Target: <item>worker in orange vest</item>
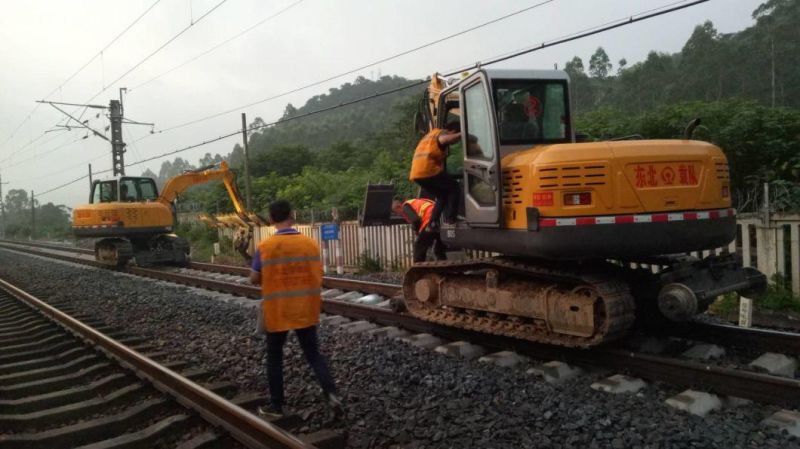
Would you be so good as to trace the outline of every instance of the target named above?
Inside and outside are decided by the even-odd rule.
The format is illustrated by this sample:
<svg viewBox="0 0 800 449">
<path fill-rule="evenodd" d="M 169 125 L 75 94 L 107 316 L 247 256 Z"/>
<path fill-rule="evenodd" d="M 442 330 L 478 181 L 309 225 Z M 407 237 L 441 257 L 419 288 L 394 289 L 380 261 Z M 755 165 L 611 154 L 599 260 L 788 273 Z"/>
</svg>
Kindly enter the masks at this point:
<svg viewBox="0 0 800 449">
<path fill-rule="evenodd" d="M 259 244 L 254 255 L 250 280 L 254 285 L 261 285 L 262 291 L 261 305 L 267 345 L 267 374 L 270 397 L 270 405 L 257 409 L 260 415 L 271 418 L 282 417 L 284 401 L 283 374 L 283 348 L 290 330 L 294 330 L 301 348 L 323 391 L 323 397 L 339 417 L 343 412 L 342 402 L 336 394 L 335 385 L 326 360 L 318 348 L 317 329 L 321 308 L 322 271 L 319 246 L 314 240 L 301 234 L 293 226 L 291 205 L 286 200 L 278 200 L 269 205 L 270 222 L 275 226 L 276 234 Z"/>
<path fill-rule="evenodd" d="M 419 142 L 414 153 L 409 179 L 419 185 L 426 191 L 432 194 L 436 200 L 431 219 L 431 225 L 434 229 L 438 229 L 439 220 L 444 210 L 446 223 L 454 223 L 457 217 L 459 188 L 458 183 L 444 170 L 449 146 L 461 139 L 460 126 L 458 121 L 449 123 L 444 129 L 435 128 L 428 132 Z"/>
<path fill-rule="evenodd" d="M 416 236 L 413 248 L 413 263 L 424 262 L 429 248 L 433 246 L 434 254 L 437 260 L 446 260 L 446 248 L 441 239 L 439 232 L 430 227 L 435 202 L 428 199 L 418 198 L 405 201 L 401 198 L 395 197 L 392 204 L 392 210 L 403 217 L 405 221 L 411 224 Z"/>
</svg>

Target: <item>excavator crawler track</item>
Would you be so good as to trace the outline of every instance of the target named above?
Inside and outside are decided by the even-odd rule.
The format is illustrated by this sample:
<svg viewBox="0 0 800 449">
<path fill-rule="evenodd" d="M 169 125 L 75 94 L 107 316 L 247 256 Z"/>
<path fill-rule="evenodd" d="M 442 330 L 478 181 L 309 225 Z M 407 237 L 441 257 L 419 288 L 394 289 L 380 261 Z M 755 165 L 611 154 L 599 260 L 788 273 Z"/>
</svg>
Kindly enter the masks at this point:
<svg viewBox="0 0 800 449">
<path fill-rule="evenodd" d="M 563 264 L 499 257 L 468 261 L 429 262 L 416 264 L 406 272 L 403 283 L 404 299 L 409 312 L 422 319 L 446 325 L 544 343 L 572 347 L 589 347 L 620 338 L 626 334 L 635 322 L 635 304 L 624 273 L 619 268 L 607 263 L 579 264 Z"/>
</svg>

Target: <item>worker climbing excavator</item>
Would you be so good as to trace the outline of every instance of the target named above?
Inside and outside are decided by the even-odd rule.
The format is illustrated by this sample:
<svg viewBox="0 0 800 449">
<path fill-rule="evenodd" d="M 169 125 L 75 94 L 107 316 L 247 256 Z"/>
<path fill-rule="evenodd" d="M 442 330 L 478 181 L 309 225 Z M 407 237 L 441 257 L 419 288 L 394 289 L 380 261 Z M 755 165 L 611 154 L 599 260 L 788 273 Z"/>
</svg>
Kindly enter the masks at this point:
<svg viewBox="0 0 800 449">
<path fill-rule="evenodd" d="M 234 205 L 235 213 L 207 219 L 218 225 L 235 226 L 248 229 L 244 236 L 252 236 L 252 227 L 266 224 L 265 220 L 245 208 L 235 181 L 235 174 L 224 161 L 218 164 L 190 171 L 169 179 L 160 194 L 153 178 L 124 176 L 117 179 L 94 181 L 91 188 L 90 203 L 76 207 L 73 212 L 73 232 L 77 237 L 100 238 L 95 244 L 95 260 L 108 265 L 118 267 L 124 266 L 132 259 L 140 266 L 160 264 L 182 265 L 189 262 L 190 245 L 188 241 L 174 234 L 176 215 L 173 201 L 188 188 L 214 180 L 222 180 Z"/>
<path fill-rule="evenodd" d="M 692 128 L 688 127 L 684 140 L 652 140 L 630 139 L 576 143 L 570 111 L 568 75 L 562 71 L 479 69 L 459 80 L 445 81 L 435 74 L 421 101 L 415 124 L 420 135 L 455 121 L 460 122 L 463 164 L 458 222 L 441 226 L 441 238 L 448 246 L 498 254 L 486 259 L 417 263 L 404 274 L 404 304 L 414 316 L 438 323 L 558 345 L 588 347 L 623 337 L 636 322 L 655 315 L 659 324 L 685 321 L 706 310 L 716 297 L 730 291 L 752 295 L 766 288 L 765 276 L 756 270 L 742 267 L 733 254 L 714 254 L 714 248 L 726 247 L 736 235 L 736 214 L 731 204 L 728 165 L 721 148 L 706 142 L 691 140 Z M 364 210 L 373 219 L 389 206 L 370 199 L 368 189 L 367 205 L 379 211 Z M 688 252 L 712 250 L 706 258 L 689 257 Z M 633 269 L 646 263 L 648 269 Z"/>
</svg>

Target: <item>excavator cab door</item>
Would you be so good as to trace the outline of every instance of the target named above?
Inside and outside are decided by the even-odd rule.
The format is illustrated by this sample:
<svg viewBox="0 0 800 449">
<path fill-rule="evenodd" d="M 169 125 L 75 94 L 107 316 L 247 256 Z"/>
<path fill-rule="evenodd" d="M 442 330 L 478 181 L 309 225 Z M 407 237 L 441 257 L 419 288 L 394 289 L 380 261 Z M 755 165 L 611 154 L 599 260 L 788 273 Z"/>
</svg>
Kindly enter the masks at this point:
<svg viewBox="0 0 800 449">
<path fill-rule="evenodd" d="M 498 227 L 500 223 L 500 209 L 502 192 L 497 127 L 489 79 L 483 71 L 478 71 L 460 83 L 459 89 L 460 97 L 462 138 L 461 143 L 464 149 L 464 178 L 463 182 L 464 208 L 466 220 L 473 227 Z"/>
</svg>

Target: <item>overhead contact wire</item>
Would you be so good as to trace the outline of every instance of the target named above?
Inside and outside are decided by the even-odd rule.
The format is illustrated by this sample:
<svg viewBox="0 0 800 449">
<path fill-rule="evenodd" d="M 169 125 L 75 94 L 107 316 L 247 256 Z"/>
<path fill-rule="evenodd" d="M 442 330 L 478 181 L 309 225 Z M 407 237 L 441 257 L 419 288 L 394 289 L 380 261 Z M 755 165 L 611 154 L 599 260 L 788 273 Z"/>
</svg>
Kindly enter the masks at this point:
<svg viewBox="0 0 800 449">
<path fill-rule="evenodd" d="M 201 122 L 270 101 L 328 82 L 398 58 L 432 46 L 504 20 L 553 2 L 556 0 L 547 0 L 482 23 L 452 34 L 437 39 L 401 52 L 346 71 L 272 96 L 228 110 L 177 125 L 158 131 L 158 133 L 166 132 Z"/>
<path fill-rule="evenodd" d="M 141 14 L 106 45 L 98 52 L 64 81 L 43 98 L 48 98 L 61 89 L 76 76 L 80 73 L 102 54 L 105 51 L 125 34 L 154 8 L 161 0 L 157 0 L 152 4 Z M 4 142 L 5 144 L 12 138 L 25 122 L 27 122 L 41 104 L 37 103 L 22 122 L 19 124 Z"/>
<path fill-rule="evenodd" d="M 687 3 L 650 13 L 633 15 L 616 23 L 552 41 L 547 41 L 538 46 L 532 47 L 503 56 L 490 59 L 444 75 L 451 76 L 472 69 L 493 64 L 547 48 L 590 36 L 634 23 L 639 22 L 708 2 L 710 0 L 695 0 Z M 303 114 L 255 126 L 249 127 L 251 131 L 310 116 L 391 94 L 407 89 L 427 84 L 429 80 L 422 80 L 410 84 L 332 106 Z M 125 167 L 136 165 L 179 153 L 232 137 L 241 135 L 241 129 L 236 131 L 211 139 L 131 163 Z M 42 193 L 48 193 L 88 177 L 86 175 L 61 186 Z M 112 170 L 105 170 L 97 173 L 104 173 Z"/>
<path fill-rule="evenodd" d="M 175 66 L 170 69 L 159 74 L 129 89 L 129 93 L 139 89 L 148 84 L 174 71 L 179 69 L 196 60 L 216 50 L 230 42 L 242 36 L 260 26 L 281 15 L 301 3 L 306 0 L 297 0 L 297 1 L 269 16 L 231 37 L 225 40 L 205 51 Z"/>
<path fill-rule="evenodd" d="M 169 39 L 155 50 L 141 60 L 121 75 L 102 89 L 84 103 L 89 103 L 113 85 L 129 74 L 182 35 L 217 9 L 229 0 L 222 0 L 214 6 L 175 35 Z"/>
</svg>

